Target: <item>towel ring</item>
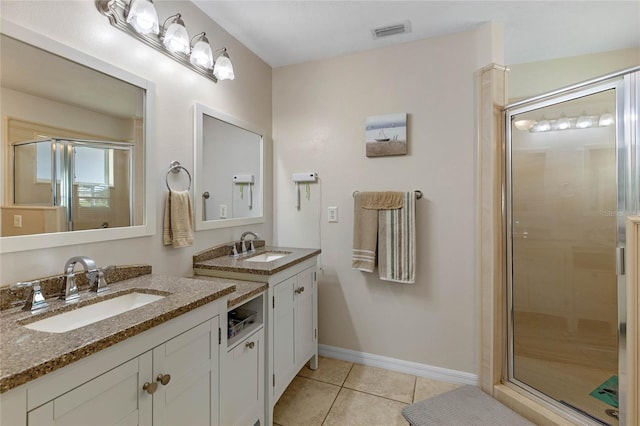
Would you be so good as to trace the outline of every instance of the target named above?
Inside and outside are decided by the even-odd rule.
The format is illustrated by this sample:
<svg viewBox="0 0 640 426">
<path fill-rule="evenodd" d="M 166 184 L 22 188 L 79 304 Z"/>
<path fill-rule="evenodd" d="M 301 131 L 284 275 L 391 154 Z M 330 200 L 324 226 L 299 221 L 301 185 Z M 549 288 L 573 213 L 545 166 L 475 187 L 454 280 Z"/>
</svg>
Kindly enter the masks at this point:
<svg viewBox="0 0 640 426">
<path fill-rule="evenodd" d="M 166 185 L 169 191 L 171 191 L 172 190 L 170 186 L 168 181 L 169 173 L 178 174 L 181 170 L 185 171 L 189 179 L 189 184 L 187 190 L 190 190 L 192 181 L 191 175 L 187 169 L 181 165 L 179 161 L 173 161 L 170 163 L 170 167 L 167 173 L 165 180 Z"/>
<path fill-rule="evenodd" d="M 416 199 L 421 199 L 423 195 L 421 190 L 415 190 Z M 359 192 L 359 191 L 355 190 L 357 191 L 353 191 L 352 196 L 355 197 L 355 194 Z"/>
</svg>

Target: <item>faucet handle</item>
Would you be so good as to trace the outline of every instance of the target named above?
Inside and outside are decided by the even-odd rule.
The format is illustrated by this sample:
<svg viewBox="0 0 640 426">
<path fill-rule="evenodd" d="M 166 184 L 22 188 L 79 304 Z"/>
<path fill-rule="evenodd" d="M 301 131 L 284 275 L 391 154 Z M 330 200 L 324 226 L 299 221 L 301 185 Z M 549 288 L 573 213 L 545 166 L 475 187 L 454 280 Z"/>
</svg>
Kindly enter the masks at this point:
<svg viewBox="0 0 640 426">
<path fill-rule="evenodd" d="M 250 242 L 250 249 L 249 251 L 251 252 L 255 252 L 256 250 L 254 244 L 255 239 L 251 239 Z"/>
<path fill-rule="evenodd" d="M 237 248 L 235 243 L 232 243 L 229 247 L 233 248 L 232 249 L 232 256 L 235 257 L 239 257 L 239 252 L 238 254 Z"/>
<path fill-rule="evenodd" d="M 39 279 L 28 282 L 19 282 L 15 284 L 10 284 L 10 289 L 14 290 L 18 288 L 31 288 L 30 292 L 22 309 L 25 310 L 29 310 L 33 312 L 41 310 L 46 308 L 49 306 L 46 301 L 42 293 Z"/>
<path fill-rule="evenodd" d="M 97 273 L 97 277 L 93 280 L 89 290 L 94 292 L 101 293 L 109 290 L 105 276 L 105 272 L 106 272 L 114 268 L 112 264 L 101 268 L 96 269 Z"/>
</svg>

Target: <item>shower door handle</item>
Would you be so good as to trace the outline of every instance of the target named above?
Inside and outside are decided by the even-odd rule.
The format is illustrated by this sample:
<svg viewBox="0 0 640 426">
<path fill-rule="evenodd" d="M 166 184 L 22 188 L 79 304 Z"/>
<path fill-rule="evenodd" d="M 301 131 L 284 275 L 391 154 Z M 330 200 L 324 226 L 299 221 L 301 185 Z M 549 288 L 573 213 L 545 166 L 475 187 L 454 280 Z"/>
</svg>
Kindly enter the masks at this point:
<svg viewBox="0 0 640 426">
<path fill-rule="evenodd" d="M 625 248 L 623 247 L 620 247 L 616 248 L 616 268 L 617 274 L 621 276 L 625 275 Z"/>
</svg>

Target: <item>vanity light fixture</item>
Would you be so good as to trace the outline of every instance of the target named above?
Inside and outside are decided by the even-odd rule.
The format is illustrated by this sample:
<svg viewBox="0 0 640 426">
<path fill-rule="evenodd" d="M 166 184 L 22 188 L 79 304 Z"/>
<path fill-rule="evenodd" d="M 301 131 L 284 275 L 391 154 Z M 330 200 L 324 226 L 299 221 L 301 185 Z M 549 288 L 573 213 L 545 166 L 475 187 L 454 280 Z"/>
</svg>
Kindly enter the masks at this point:
<svg viewBox="0 0 640 426">
<path fill-rule="evenodd" d="M 159 23 L 157 13 L 152 1 L 153 0 L 132 0 L 126 13 L 126 22 L 132 26 L 139 34 L 159 34 Z"/>
<path fill-rule="evenodd" d="M 549 121 L 549 120 L 544 119 L 540 121 L 532 128 L 534 128 L 536 132 L 545 132 L 551 130 L 551 125 Z"/>
<path fill-rule="evenodd" d="M 559 130 L 565 130 L 570 128 L 571 127 L 571 123 L 569 119 L 565 116 L 563 115 L 558 119 L 556 123 Z"/>
<path fill-rule="evenodd" d="M 520 119 L 513 122 L 514 126 L 519 130 L 534 133 L 553 131 L 577 129 L 585 129 L 595 127 L 607 127 L 615 124 L 615 118 L 613 114 L 609 113 L 605 113 L 599 116 L 583 114 L 577 117 L 567 117 L 563 115 L 556 119 L 548 119 L 542 118 L 538 121 L 529 119 Z"/>
<path fill-rule="evenodd" d="M 219 80 L 234 80 L 235 77 L 234 74 L 233 66 L 229 58 L 226 48 L 223 48 L 221 53 L 216 59 L 213 71 L 214 76 Z"/>
<path fill-rule="evenodd" d="M 612 114 L 610 113 L 605 113 L 600 116 L 598 125 L 601 127 L 606 127 L 612 125 L 614 122 L 614 118 Z"/>
<path fill-rule="evenodd" d="M 208 40 L 205 33 L 203 32 L 193 37 L 191 41 L 191 50 L 190 61 L 192 64 L 200 66 L 206 69 L 210 69 L 214 63 L 213 57 L 213 53 Z"/>
<path fill-rule="evenodd" d="M 181 14 L 178 13 L 166 19 L 164 23 L 161 38 L 164 46 L 169 50 L 173 52 L 181 52 L 185 54 L 189 54 L 190 50 L 189 36 L 184 23 L 181 18 Z"/>
<path fill-rule="evenodd" d="M 233 66 L 229 58 L 226 48 L 220 48 L 216 52 L 221 52 L 214 62 L 213 52 L 204 32 L 197 35 L 190 41 L 186 27 L 179 13 L 173 15 L 166 19 L 162 28 L 159 27 L 157 13 L 151 0 L 95 0 L 96 8 L 107 17 L 112 25 L 151 47 L 161 52 L 194 71 L 216 82 L 220 80 L 234 80 Z"/>
</svg>

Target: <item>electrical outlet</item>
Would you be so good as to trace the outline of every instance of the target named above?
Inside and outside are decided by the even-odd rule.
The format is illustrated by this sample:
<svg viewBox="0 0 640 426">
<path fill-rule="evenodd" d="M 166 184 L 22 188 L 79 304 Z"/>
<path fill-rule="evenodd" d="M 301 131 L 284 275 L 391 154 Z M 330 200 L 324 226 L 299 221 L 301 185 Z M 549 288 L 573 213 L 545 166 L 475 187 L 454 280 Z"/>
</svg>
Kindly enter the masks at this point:
<svg viewBox="0 0 640 426">
<path fill-rule="evenodd" d="M 333 223 L 337 223 L 338 221 L 338 207 L 334 206 L 335 207 L 328 207 L 328 222 Z"/>
<path fill-rule="evenodd" d="M 13 223 L 14 227 L 19 228 L 23 227 L 22 226 L 22 215 L 14 215 L 13 218 Z"/>
<path fill-rule="evenodd" d="M 221 204 L 219 207 L 219 218 L 222 219 L 227 219 L 228 209 L 227 205 Z"/>
</svg>

